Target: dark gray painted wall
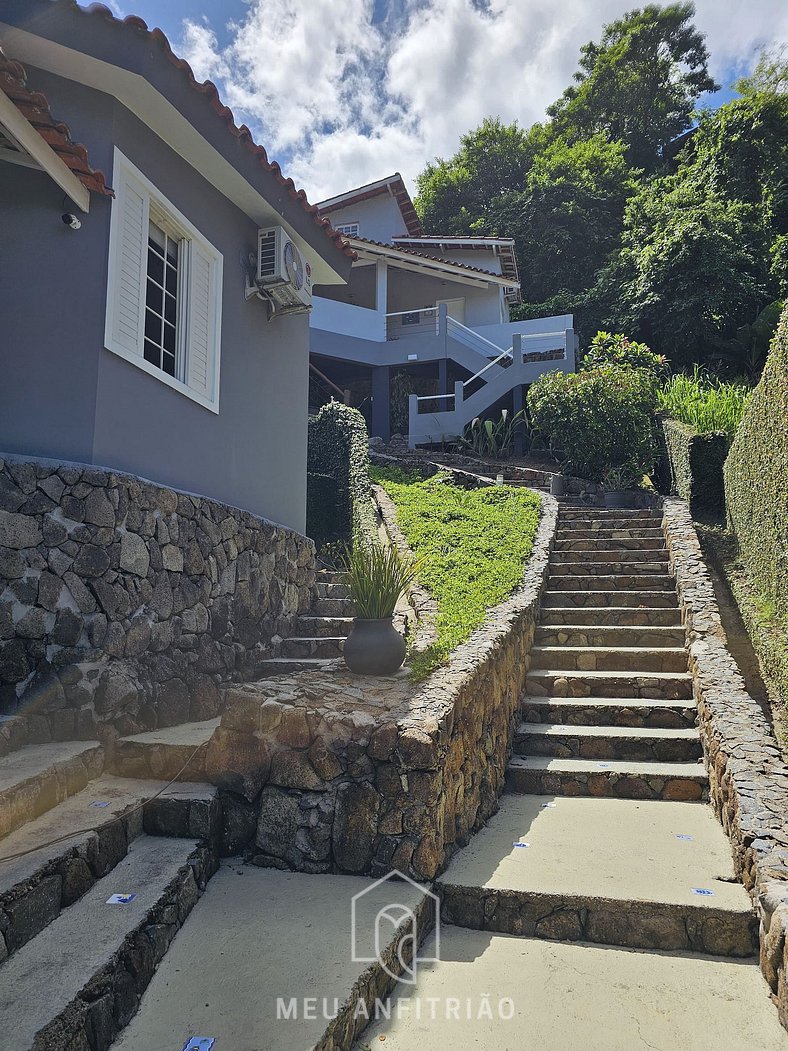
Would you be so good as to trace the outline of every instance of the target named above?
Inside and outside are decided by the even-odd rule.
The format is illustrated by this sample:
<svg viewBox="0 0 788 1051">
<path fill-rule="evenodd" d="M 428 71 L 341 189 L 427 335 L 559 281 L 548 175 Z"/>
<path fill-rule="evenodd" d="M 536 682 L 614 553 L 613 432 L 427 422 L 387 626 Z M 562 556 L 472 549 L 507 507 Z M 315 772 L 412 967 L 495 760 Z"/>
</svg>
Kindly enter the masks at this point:
<svg viewBox="0 0 788 1051">
<path fill-rule="evenodd" d="M 0 315 L 3 319 L 0 361 L 4 381 L 0 387 L 0 449 L 81 461 L 114 467 L 233 504 L 301 531 L 305 530 L 306 426 L 308 391 L 308 317 L 304 314 L 267 323 L 264 303 L 244 300 L 241 255 L 255 248 L 257 226 L 124 108 L 105 95 L 39 71 L 29 70 L 30 84 L 45 91 L 56 116 L 69 122 L 75 140 L 87 143 L 93 167 L 102 167 L 111 184 L 111 150 L 115 144 L 224 256 L 219 415 L 214 414 L 103 347 L 106 295 L 110 202 L 92 194 L 90 212 L 79 231 L 68 230 L 60 221 L 62 194 L 44 174 L 0 162 Z"/>
</svg>

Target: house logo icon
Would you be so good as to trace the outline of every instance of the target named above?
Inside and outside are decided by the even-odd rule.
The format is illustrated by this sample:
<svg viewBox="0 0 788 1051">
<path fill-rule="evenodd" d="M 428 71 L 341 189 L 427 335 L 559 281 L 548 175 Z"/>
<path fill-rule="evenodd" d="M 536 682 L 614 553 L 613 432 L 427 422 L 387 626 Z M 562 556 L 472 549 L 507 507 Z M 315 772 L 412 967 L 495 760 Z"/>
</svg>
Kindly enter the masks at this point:
<svg viewBox="0 0 788 1051">
<path fill-rule="evenodd" d="M 353 896 L 351 900 L 351 957 L 353 962 L 378 963 L 389 976 L 398 981 L 410 985 L 416 985 L 419 964 L 437 962 L 440 958 L 440 901 L 436 894 L 398 870 L 394 870 Z M 388 889 L 388 899 L 375 913 L 371 933 L 369 921 L 360 919 L 360 904 L 366 896 L 385 885 Z M 431 899 L 431 907 L 423 911 L 420 930 L 418 910 L 398 899 L 409 896 L 405 892 L 408 886 Z M 434 948 L 431 955 L 424 955 L 420 950 L 420 943 L 429 930 L 424 925 L 430 923 L 434 913 Z M 374 955 L 369 955 L 370 932 Z"/>
</svg>

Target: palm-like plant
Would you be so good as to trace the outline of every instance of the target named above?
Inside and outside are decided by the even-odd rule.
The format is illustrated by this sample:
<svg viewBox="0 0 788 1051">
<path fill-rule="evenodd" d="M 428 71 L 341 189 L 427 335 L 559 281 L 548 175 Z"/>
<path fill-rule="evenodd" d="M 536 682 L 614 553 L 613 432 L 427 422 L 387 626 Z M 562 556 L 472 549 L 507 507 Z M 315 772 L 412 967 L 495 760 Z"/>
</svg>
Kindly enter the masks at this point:
<svg viewBox="0 0 788 1051">
<path fill-rule="evenodd" d="M 346 575 L 352 601 L 355 607 L 357 618 L 367 620 L 389 619 L 393 616 L 398 599 L 416 578 L 418 567 L 416 562 L 402 557 L 395 548 L 377 543 L 363 544 L 358 542 L 345 551 L 341 559 L 342 569 Z"/>
</svg>

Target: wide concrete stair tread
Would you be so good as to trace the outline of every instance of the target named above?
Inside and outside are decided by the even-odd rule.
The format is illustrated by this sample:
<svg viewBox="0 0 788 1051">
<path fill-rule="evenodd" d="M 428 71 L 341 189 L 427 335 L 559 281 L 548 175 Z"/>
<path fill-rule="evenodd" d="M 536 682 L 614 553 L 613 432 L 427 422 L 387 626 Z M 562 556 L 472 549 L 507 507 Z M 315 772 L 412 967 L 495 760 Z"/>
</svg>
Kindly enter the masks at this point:
<svg viewBox="0 0 788 1051">
<path fill-rule="evenodd" d="M 574 561 L 581 557 L 596 561 L 610 561 L 609 555 L 614 555 L 625 560 L 636 560 L 645 555 L 646 558 L 667 558 L 667 551 L 663 537 L 654 538 L 635 538 L 617 541 L 601 539 L 581 540 L 567 538 L 556 540 L 550 557 L 559 560 Z"/>
<path fill-rule="evenodd" d="M 608 726 L 568 726 L 564 724 L 520 722 L 517 732 L 521 734 L 528 734 L 561 738 L 577 736 L 650 740 L 676 740 L 697 741 L 699 737 L 697 730 L 687 729 L 659 728 L 640 730 L 636 728 Z"/>
<path fill-rule="evenodd" d="M 641 589 L 648 589 L 660 591 L 670 590 L 674 587 L 672 578 L 667 574 L 639 574 L 630 572 L 625 575 L 621 573 L 605 574 L 590 573 L 576 576 L 554 574 L 550 575 L 550 588 L 554 591 L 571 591 L 580 590 L 603 591 L 635 591 Z"/>
<path fill-rule="evenodd" d="M 0 911 L 6 915 L 7 926 L 2 936 L 10 953 L 25 944 L 125 856 L 132 841 L 144 831 L 161 831 L 170 836 L 205 837 L 218 832 L 219 810 L 217 789 L 210 785 L 186 783 L 168 786 L 166 782 L 120 778 L 104 775 L 90 782 L 87 788 L 0 840 Z"/>
<path fill-rule="evenodd" d="M 350 937 L 352 897 L 367 890 L 357 903 L 357 955 L 373 960 L 377 912 L 394 901 L 416 911 L 424 904 L 424 892 L 408 883 L 382 883 L 357 877 L 280 872 L 223 862 L 184 929 L 180 932 L 142 999 L 139 1012 L 113 1045 L 113 1051 L 154 1051 L 184 1047 L 189 1037 L 199 1034 L 214 1036 L 216 1051 L 303 1051 L 314 1046 L 350 1048 L 353 1038 L 343 1038 L 344 1013 L 334 1024 L 322 1018 L 323 998 L 332 1010 L 336 999 L 345 1012 L 355 1010 L 362 978 L 370 963 L 352 963 Z M 298 1020 L 277 1017 L 277 998 L 299 1002 Z M 317 1017 L 305 1018 L 300 1005 L 311 997 L 318 997 Z M 339 1026 L 335 1043 L 321 1042 L 328 1027 Z M 384 945 L 396 940 L 387 926 Z"/>
<path fill-rule="evenodd" d="M 702 755 L 700 738 L 696 730 L 625 727 L 571 726 L 561 723 L 522 722 L 514 733 L 514 751 L 521 755 L 563 758 L 581 758 L 587 760 L 619 760 L 653 762 L 693 762 Z"/>
<path fill-rule="evenodd" d="M 204 781 L 207 745 L 221 721 L 220 717 L 209 720 L 179 724 L 121 738 L 116 741 L 112 755 L 108 758 L 108 767 L 112 773 L 127 777 L 150 777 L 168 779 L 177 777 L 183 781 Z"/>
<path fill-rule="evenodd" d="M 532 717 L 536 722 L 559 722 L 574 726 L 606 726 L 670 728 L 694 728 L 697 717 L 697 709 L 694 702 L 651 698 L 607 697 L 539 697 L 531 696 L 524 699 L 522 711 L 526 725 Z"/>
<path fill-rule="evenodd" d="M 98 776 L 104 765 L 104 751 L 97 742 L 75 742 L 65 741 L 26 746 L 0 759 L 0 839 L 83 789 L 91 778 Z"/>
<path fill-rule="evenodd" d="M 394 1048 L 398 1051 L 516 1051 L 536 1049 L 547 1051 L 725 1051 L 785 1051 L 787 1039 L 756 963 L 681 953 L 664 953 L 524 939 L 443 925 L 441 932 L 440 962 L 419 969 L 417 986 L 400 986 L 389 1019 L 376 1021 L 361 1037 L 355 1050 Z M 494 1018 L 477 1017 L 481 992 L 488 994 Z M 445 1020 L 445 1005 L 449 997 L 460 1003 L 459 1020 Z M 508 1021 L 498 1015 L 500 999 L 511 999 L 515 1011 Z M 424 947 L 425 954 L 435 955 L 434 937 Z M 437 1002 L 436 1020 L 430 1018 L 430 1000 Z M 413 1008 L 414 998 L 423 1005 L 420 1018 Z M 466 1016 L 466 1001 L 472 1005 L 470 1020 Z"/>
<path fill-rule="evenodd" d="M 552 578 L 586 576 L 620 576 L 624 575 L 649 576 L 668 575 L 668 564 L 666 560 L 642 560 L 636 561 L 618 560 L 614 558 L 607 562 L 602 562 L 551 560 L 550 571 Z"/>
<path fill-rule="evenodd" d="M 197 841 L 142 836 L 133 842 L 128 854 L 75 904 L 67 909 L 2 965 L 0 972 L 0 1023 L 3 1051 L 29 1051 L 33 1047 L 89 1047 L 84 1029 L 100 1025 L 98 1018 L 102 1010 L 112 1013 L 113 1006 L 98 1001 L 110 997 L 118 954 L 138 930 L 155 921 L 151 911 L 173 897 L 171 884 L 191 872 L 190 861 L 198 846 Z M 107 899 L 115 893 L 137 895 L 128 905 L 107 905 Z M 59 1041 L 36 1035 L 51 1023 Z M 84 1022 L 92 1007 L 97 1011 L 96 1022 Z M 123 1005 L 115 1005 L 115 1012 L 126 1010 Z M 63 1033 L 74 1034 L 64 1039 Z"/>
<path fill-rule="evenodd" d="M 588 540 L 639 541 L 645 539 L 655 539 L 664 544 L 664 535 L 660 527 L 649 528 L 627 527 L 605 528 L 589 528 L 587 524 L 580 523 L 563 529 L 560 525 L 556 532 L 556 542 L 572 540 Z"/>
<path fill-rule="evenodd" d="M 608 775 L 641 775 L 649 777 L 689 777 L 704 783 L 709 779 L 702 762 L 658 763 L 649 763 L 619 760 L 595 761 L 546 757 L 522 757 L 514 756 L 509 765 L 513 768 L 572 774 L 582 772 L 590 774 L 602 772 Z"/>
<path fill-rule="evenodd" d="M 665 607 L 631 606 L 582 606 L 572 605 L 561 607 L 556 606 L 548 608 L 543 606 L 540 618 L 540 627 L 547 629 L 553 626 L 568 624 L 579 626 L 607 627 L 630 626 L 653 627 L 659 626 L 674 627 L 681 627 L 681 614 L 676 603 L 673 608 Z"/>
<path fill-rule="evenodd" d="M 284 675 L 289 675 L 303 671 L 316 671 L 327 673 L 341 669 L 345 666 L 340 658 L 305 658 L 279 657 L 261 661 L 257 667 L 257 671 L 261 678 Z"/>
<path fill-rule="evenodd" d="M 650 608 L 661 607 L 678 611 L 678 602 L 675 588 L 637 589 L 616 589 L 594 590 L 590 589 L 570 590 L 553 589 L 548 581 L 548 587 L 542 597 L 542 609 L 576 607 Z"/>
</svg>

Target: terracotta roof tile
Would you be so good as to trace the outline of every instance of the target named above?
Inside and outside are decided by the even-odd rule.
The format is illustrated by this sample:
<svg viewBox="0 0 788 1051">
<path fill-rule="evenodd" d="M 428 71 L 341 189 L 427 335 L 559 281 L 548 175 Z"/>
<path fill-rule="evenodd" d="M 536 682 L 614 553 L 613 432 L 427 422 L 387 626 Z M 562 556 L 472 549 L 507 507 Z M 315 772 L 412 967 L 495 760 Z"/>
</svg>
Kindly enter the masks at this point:
<svg viewBox="0 0 788 1051">
<path fill-rule="evenodd" d="M 364 244 L 387 249 L 391 251 L 421 258 L 431 261 L 438 262 L 448 266 L 494 278 L 501 283 L 504 275 L 474 266 L 462 263 L 439 256 L 417 251 L 411 248 L 404 248 L 397 244 L 389 244 L 359 237 L 353 237 L 352 241 L 359 244 L 362 249 Z"/>
<path fill-rule="evenodd" d="M 53 118 L 46 95 L 31 89 L 27 83 L 26 71 L 20 62 L 9 60 L 0 49 L 0 87 L 24 117 L 88 190 L 97 193 L 114 196 L 113 191 L 106 183 L 104 174 L 90 166 L 86 147 L 72 141 L 68 125 Z"/>
<path fill-rule="evenodd" d="M 315 223 L 344 255 L 355 259 L 356 254 L 345 237 L 333 228 L 329 220 L 320 215 L 317 207 L 309 202 L 303 189 L 298 189 L 292 179 L 284 176 L 278 163 L 270 160 L 264 147 L 256 143 L 249 129 L 244 125 L 237 126 L 231 109 L 222 103 L 216 86 L 210 81 L 198 82 L 189 63 L 174 53 L 167 37 L 159 28 L 149 29 L 147 23 L 138 16 L 132 15 L 118 19 L 109 8 L 99 2 L 84 8 L 74 0 L 55 0 L 60 4 L 77 12 L 84 17 L 104 20 L 116 27 L 132 30 L 145 36 L 162 50 L 165 56 L 182 74 L 191 88 L 202 95 L 216 116 L 224 122 L 229 133 L 235 136 L 258 161 L 264 171 L 272 173 L 279 184 L 286 189 L 290 198 L 312 217 Z"/>
</svg>

